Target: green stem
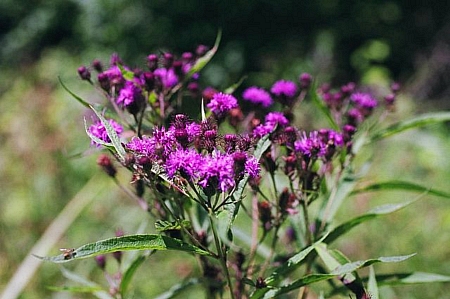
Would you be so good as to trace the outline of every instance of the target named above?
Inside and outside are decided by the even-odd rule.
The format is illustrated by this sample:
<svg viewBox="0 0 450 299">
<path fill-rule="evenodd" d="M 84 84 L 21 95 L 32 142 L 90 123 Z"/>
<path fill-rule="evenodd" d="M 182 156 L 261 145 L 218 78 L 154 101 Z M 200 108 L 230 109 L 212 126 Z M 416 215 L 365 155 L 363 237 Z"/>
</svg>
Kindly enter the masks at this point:
<svg viewBox="0 0 450 299">
<path fill-rule="evenodd" d="M 209 216 L 210 223 L 214 238 L 215 244 L 216 245 L 218 258 L 220 262 L 222 268 L 225 274 L 230 292 L 231 299 L 235 299 L 231 278 L 227 265 L 227 259 L 226 254 L 223 249 L 216 229 L 213 220 L 213 213 L 211 209 L 210 209 L 208 214 Z"/>
</svg>

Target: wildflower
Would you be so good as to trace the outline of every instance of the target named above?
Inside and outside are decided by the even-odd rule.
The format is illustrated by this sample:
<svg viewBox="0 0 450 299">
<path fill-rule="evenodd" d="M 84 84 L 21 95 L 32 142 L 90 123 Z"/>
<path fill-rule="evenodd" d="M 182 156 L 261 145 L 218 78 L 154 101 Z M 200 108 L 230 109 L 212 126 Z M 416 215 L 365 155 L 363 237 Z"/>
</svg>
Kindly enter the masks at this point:
<svg viewBox="0 0 450 299">
<path fill-rule="evenodd" d="M 253 131 L 253 134 L 257 137 L 261 137 L 272 132 L 275 128 L 277 125 L 283 127 L 289 124 L 289 120 L 285 117 L 283 113 L 279 112 L 271 112 L 266 115 L 265 119 L 265 123 L 257 126 Z"/>
<path fill-rule="evenodd" d="M 203 157 L 196 151 L 192 149 L 188 149 L 184 150 L 178 150 L 171 153 L 167 159 L 164 166 L 168 176 L 172 179 L 176 173 L 180 173 L 184 178 L 195 180 L 198 176 L 198 171 L 200 167 L 203 163 Z"/>
<path fill-rule="evenodd" d="M 126 81 L 125 85 L 120 91 L 116 101 L 118 105 L 120 105 L 124 107 L 128 107 L 132 105 L 140 102 L 144 100 L 143 99 L 142 90 L 131 81 Z"/>
<path fill-rule="evenodd" d="M 178 78 L 172 68 L 167 69 L 165 68 L 159 68 L 154 70 L 154 75 L 159 78 L 164 88 L 169 89 L 175 86 L 178 82 Z"/>
<path fill-rule="evenodd" d="M 263 89 L 255 86 L 254 86 L 247 88 L 243 93 L 243 99 L 244 99 L 251 102 L 255 104 L 260 104 L 261 106 L 266 108 L 272 105 L 273 101 L 269 93 Z"/>
<path fill-rule="evenodd" d="M 106 129 L 101 121 L 96 122 L 90 126 L 88 130 L 91 135 L 107 143 L 111 143 L 111 141 L 106 130 Z M 122 126 L 112 119 L 109 119 L 108 121 L 116 133 L 119 135 L 123 132 L 123 130 Z M 101 145 L 92 139 L 91 144 L 99 146 Z"/>
<path fill-rule="evenodd" d="M 82 80 L 85 80 L 90 82 L 91 77 L 91 73 L 90 72 L 85 66 L 82 66 L 77 69 L 79 75 Z"/>
<path fill-rule="evenodd" d="M 107 174 L 111 177 L 115 177 L 117 171 L 113 164 L 111 160 L 107 155 L 103 154 L 102 155 L 101 154 L 97 160 L 97 163 L 105 172 Z"/>
<path fill-rule="evenodd" d="M 177 143 L 174 134 L 174 130 L 167 130 L 163 127 L 161 128 L 155 128 L 151 136 L 143 136 L 142 138 L 134 137 L 131 141 L 127 143 L 126 147 L 132 151 L 140 157 L 146 157 L 152 160 L 160 160 L 164 161 L 173 150 L 177 148 Z"/>
<path fill-rule="evenodd" d="M 294 102 L 294 98 L 297 92 L 297 86 L 294 82 L 286 80 L 280 80 L 276 82 L 273 85 L 271 89 L 271 93 L 275 95 L 277 97 L 281 104 L 286 105 L 291 107 Z"/>
<path fill-rule="evenodd" d="M 207 105 L 208 108 L 216 115 L 220 117 L 224 116 L 226 112 L 238 106 L 237 99 L 233 96 L 231 94 L 227 94 L 220 92 L 215 94 L 214 94 L 211 100 Z"/>
<path fill-rule="evenodd" d="M 286 80 L 280 80 L 276 82 L 275 82 L 271 89 L 271 92 L 275 95 L 279 97 L 285 97 L 289 98 L 294 97 L 297 92 L 297 86 L 294 82 Z"/>
<path fill-rule="evenodd" d="M 125 81 L 125 80 L 122 75 L 121 71 L 119 67 L 115 65 L 112 66 L 112 67 L 107 70 L 103 72 L 98 74 L 98 82 L 99 80 L 101 86 L 104 90 L 108 91 L 113 87 L 120 88 L 124 85 Z"/>
<path fill-rule="evenodd" d="M 358 93 L 353 93 L 350 97 L 350 98 L 357 106 L 358 107 L 365 110 L 371 110 L 377 106 L 377 101 L 370 94 L 366 93 L 356 92 Z"/>
<path fill-rule="evenodd" d="M 299 140 L 295 141 L 294 146 L 295 151 L 301 153 L 301 154 L 310 158 L 315 158 L 323 156 L 326 154 L 326 146 L 319 136 L 318 131 L 312 131 L 308 137 L 305 131 Z"/>
<path fill-rule="evenodd" d="M 202 164 L 199 168 L 199 175 L 200 179 L 198 183 L 201 187 L 202 186 L 205 190 L 210 196 L 218 191 L 227 192 L 235 186 L 235 178 L 233 157 L 230 155 L 222 153 L 220 151 L 214 150 L 211 155 L 206 156 Z"/>
<path fill-rule="evenodd" d="M 312 76 L 308 73 L 302 73 L 299 77 L 299 79 L 300 85 L 302 89 L 307 89 L 310 85 L 312 81 Z"/>
</svg>

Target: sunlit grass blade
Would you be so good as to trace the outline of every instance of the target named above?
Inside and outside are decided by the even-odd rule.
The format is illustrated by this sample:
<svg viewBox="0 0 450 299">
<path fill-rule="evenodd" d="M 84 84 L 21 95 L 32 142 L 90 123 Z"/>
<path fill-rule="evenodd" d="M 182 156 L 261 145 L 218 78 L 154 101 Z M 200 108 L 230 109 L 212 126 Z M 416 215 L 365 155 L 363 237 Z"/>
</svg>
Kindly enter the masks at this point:
<svg viewBox="0 0 450 299">
<path fill-rule="evenodd" d="M 401 209 L 413 203 L 418 199 L 413 200 L 401 203 L 393 204 L 388 204 L 379 206 L 360 216 L 354 218 L 341 224 L 332 230 L 324 240 L 323 242 L 329 244 L 331 243 L 349 231 L 356 226 L 364 222 L 386 214 L 392 213 Z"/>
<path fill-rule="evenodd" d="M 450 193 L 419 185 L 420 184 L 396 180 L 391 181 L 381 182 L 372 184 L 356 190 L 352 191 L 351 195 L 360 193 L 377 191 L 392 190 L 398 190 L 416 192 L 424 192 L 428 194 L 440 197 L 450 198 Z"/>
<path fill-rule="evenodd" d="M 61 85 L 64 89 L 65 90 L 75 99 L 84 106 L 88 108 L 90 108 L 91 105 L 87 102 L 82 99 L 82 98 L 78 96 L 69 89 L 63 82 L 61 78 L 61 77 L 58 76 L 58 79 Z"/>
<path fill-rule="evenodd" d="M 219 31 L 216 38 L 214 46 L 203 56 L 196 61 L 196 62 L 188 72 L 186 75 L 186 79 L 188 79 L 192 77 L 192 75 L 198 72 L 203 69 L 212 58 L 214 56 L 218 49 L 221 39 L 222 35 L 222 31 L 220 29 Z"/>
<path fill-rule="evenodd" d="M 410 129 L 418 128 L 423 126 L 445 122 L 450 121 L 450 112 L 438 112 L 434 113 L 430 113 L 424 114 L 408 120 L 402 121 L 392 125 L 387 128 L 377 132 L 368 140 L 371 142 L 397 134 Z"/>
<path fill-rule="evenodd" d="M 131 235 L 112 238 L 84 245 L 70 252 L 70 254 L 66 253 L 51 257 L 37 257 L 50 262 L 58 263 L 62 263 L 70 261 L 118 251 L 139 250 L 173 250 L 189 252 L 204 255 L 209 255 L 209 253 L 199 248 L 179 240 L 165 236 L 153 234 L 143 234 L 139 235 Z"/>
<path fill-rule="evenodd" d="M 167 291 L 161 294 L 154 299 L 169 299 L 174 298 L 181 293 L 187 288 L 200 283 L 200 280 L 196 278 L 192 278 L 177 284 L 173 286 Z"/>
</svg>

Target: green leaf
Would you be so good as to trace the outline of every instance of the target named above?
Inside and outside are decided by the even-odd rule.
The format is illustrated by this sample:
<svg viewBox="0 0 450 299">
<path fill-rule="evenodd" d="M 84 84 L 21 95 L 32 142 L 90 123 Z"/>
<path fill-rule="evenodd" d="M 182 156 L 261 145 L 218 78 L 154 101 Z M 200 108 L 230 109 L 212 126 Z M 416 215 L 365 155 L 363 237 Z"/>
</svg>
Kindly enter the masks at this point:
<svg viewBox="0 0 450 299">
<path fill-rule="evenodd" d="M 173 298 L 181 293 L 187 288 L 189 287 L 200 283 L 200 280 L 196 278 L 192 278 L 175 285 L 171 287 L 168 291 L 161 294 L 154 299 L 168 299 Z"/>
<path fill-rule="evenodd" d="M 118 135 L 114 129 L 111 125 L 108 120 L 106 120 L 100 112 L 91 105 L 88 105 L 91 109 L 96 115 L 98 117 L 105 128 L 108 136 L 111 141 L 111 143 L 115 150 L 121 162 L 125 161 L 126 152 L 120 141 L 120 139 Z"/>
<path fill-rule="evenodd" d="M 204 68 L 209 61 L 210 61 L 217 51 L 221 40 L 222 32 L 223 31 L 219 30 L 213 48 L 208 51 L 204 56 L 200 57 L 188 72 L 186 75 L 186 80 L 191 78 L 193 74 L 197 73 L 198 72 Z"/>
<path fill-rule="evenodd" d="M 265 279 L 265 283 L 268 285 L 272 285 L 276 282 L 284 275 L 296 269 L 301 263 L 309 254 L 312 250 L 314 250 L 316 245 L 320 243 L 325 239 L 327 235 L 326 235 L 322 237 L 322 238 L 312 245 L 304 249 L 290 258 L 283 265 L 279 267 L 269 276 Z"/>
<path fill-rule="evenodd" d="M 125 80 L 130 81 L 132 81 L 134 78 L 134 73 L 132 71 L 125 69 L 122 65 L 118 64 L 117 66 L 118 66 L 121 72 L 121 73 Z"/>
<path fill-rule="evenodd" d="M 450 121 L 450 112 L 437 112 L 435 113 L 429 113 L 417 116 L 417 117 L 397 123 L 392 125 L 387 128 L 377 132 L 370 138 L 370 142 L 373 142 L 383 138 L 389 137 L 407 130 L 417 128 L 428 125 L 433 124 Z"/>
<path fill-rule="evenodd" d="M 102 140 L 95 136 L 89 132 L 89 127 L 88 127 L 86 119 L 84 119 L 84 122 L 85 130 L 90 139 L 97 143 L 110 149 L 110 150 L 114 150 L 112 143 L 109 143 Z"/>
<path fill-rule="evenodd" d="M 155 229 L 159 232 L 161 232 L 169 230 L 181 230 L 182 228 L 182 226 L 188 228 L 192 227 L 190 221 L 186 220 L 182 220 L 180 225 L 179 221 L 173 221 L 157 220 L 155 223 Z"/>
<path fill-rule="evenodd" d="M 353 175 L 349 169 L 345 169 L 336 187 L 331 191 L 327 197 L 328 201 L 324 201 L 324 204 L 319 212 L 319 218 L 322 223 L 329 223 L 333 220 L 335 215 L 340 207 L 343 203 L 345 199 L 349 196 L 357 182 L 356 178 Z"/>
<path fill-rule="evenodd" d="M 304 286 L 309 285 L 313 283 L 330 279 L 336 276 L 335 275 L 329 274 L 311 274 L 298 279 L 291 283 L 278 288 L 264 288 L 256 290 L 250 297 L 252 299 L 259 299 L 261 298 L 266 299 L 270 299 L 280 295 L 285 294 L 292 291 Z"/>
<path fill-rule="evenodd" d="M 369 269 L 368 289 L 368 292 L 370 296 L 370 299 L 379 299 L 379 293 L 376 278 L 375 272 L 373 266 L 370 266 Z"/>
<path fill-rule="evenodd" d="M 96 296 L 97 298 L 104 299 L 110 299 L 114 298 L 105 291 L 103 291 L 99 285 L 83 277 L 78 274 L 71 271 L 63 267 L 61 267 L 61 271 L 64 277 L 65 277 L 70 280 L 80 284 L 84 286 L 86 291 L 88 288 L 92 288 L 92 295 Z"/>
<path fill-rule="evenodd" d="M 381 182 L 369 185 L 359 189 L 352 191 L 351 195 L 366 192 L 376 191 L 391 190 L 400 190 L 416 192 L 425 192 L 432 195 L 446 198 L 450 198 L 450 193 L 422 186 L 418 184 L 397 180 L 392 181 Z"/>
<path fill-rule="evenodd" d="M 52 291 L 63 292 L 63 291 L 67 292 L 78 293 L 93 293 L 98 291 L 102 291 L 102 288 L 99 286 L 91 286 L 93 287 L 87 286 L 66 286 L 58 287 L 54 286 L 50 286 L 46 288 Z"/>
<path fill-rule="evenodd" d="M 147 256 L 148 255 L 140 255 L 135 259 L 127 269 L 123 275 L 120 285 L 120 292 L 123 298 L 126 298 L 126 293 L 133 277 L 136 271 L 142 263 L 146 260 Z"/>
<path fill-rule="evenodd" d="M 342 265 L 339 266 L 332 271 L 331 270 L 331 274 L 338 275 L 342 275 L 353 272 L 359 269 L 367 267 L 376 263 L 384 263 L 401 262 L 406 260 L 416 255 L 414 252 L 413 254 L 401 256 L 381 257 L 373 259 L 363 260 L 352 262 Z"/>
<path fill-rule="evenodd" d="M 224 93 L 228 94 L 232 94 L 243 82 L 247 77 L 248 76 L 243 76 L 239 81 L 225 89 L 224 92 Z"/>
<path fill-rule="evenodd" d="M 311 87 L 309 92 L 310 92 L 312 102 L 320 111 L 326 118 L 328 122 L 332 129 L 339 131 L 340 129 L 339 127 L 333 118 L 330 112 L 330 110 L 320 98 L 316 90 L 317 90 L 317 86 L 316 82 L 313 83 Z"/>
<path fill-rule="evenodd" d="M 341 236 L 349 231 L 356 226 L 364 222 L 386 214 L 392 213 L 401 209 L 413 203 L 419 199 L 409 201 L 395 204 L 388 204 L 376 207 L 365 214 L 361 215 L 341 224 L 332 230 L 324 240 L 323 242 L 329 244 L 336 240 Z"/>
<path fill-rule="evenodd" d="M 411 273 L 398 273 L 383 275 L 377 275 L 377 280 L 380 285 L 395 285 L 416 284 L 427 283 L 446 282 L 450 282 L 450 276 L 443 275 L 439 274 L 422 272 L 413 272 Z"/>
<path fill-rule="evenodd" d="M 53 257 L 43 257 L 35 256 L 44 260 L 56 263 L 62 263 L 70 261 L 94 256 L 107 253 L 119 251 L 138 250 L 173 250 L 189 252 L 204 255 L 209 255 L 209 253 L 199 248 L 179 240 L 165 236 L 153 234 L 140 234 L 136 235 L 132 235 L 124 236 L 103 240 L 93 243 L 86 244 L 71 252 L 71 254 L 64 253 Z"/>
<path fill-rule="evenodd" d="M 58 79 L 62 87 L 74 98 L 80 103 L 84 106 L 88 108 L 90 108 L 91 105 L 85 101 L 80 97 L 78 96 L 70 90 L 68 88 L 63 82 L 61 78 L 61 77 L 58 76 Z"/>
</svg>

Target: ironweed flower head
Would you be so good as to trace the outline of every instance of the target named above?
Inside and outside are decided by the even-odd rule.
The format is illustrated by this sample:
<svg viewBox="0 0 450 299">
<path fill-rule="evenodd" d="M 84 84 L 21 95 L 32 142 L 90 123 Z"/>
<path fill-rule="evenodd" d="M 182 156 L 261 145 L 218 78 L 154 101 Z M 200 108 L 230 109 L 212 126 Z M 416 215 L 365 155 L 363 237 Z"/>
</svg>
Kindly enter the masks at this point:
<svg viewBox="0 0 450 299">
<path fill-rule="evenodd" d="M 128 107 L 132 105 L 143 101 L 143 97 L 141 88 L 138 87 L 134 82 L 130 81 L 126 81 L 124 86 L 120 91 L 116 101 L 118 105 L 122 106 L 123 107 Z"/>
<path fill-rule="evenodd" d="M 312 80 L 312 76 L 308 73 L 302 73 L 299 77 L 299 79 L 300 85 L 302 89 L 307 89 L 311 84 Z"/>
<path fill-rule="evenodd" d="M 173 130 L 167 130 L 163 127 L 159 128 L 155 128 L 151 136 L 144 136 L 141 138 L 135 137 L 125 146 L 130 150 L 134 152 L 138 157 L 146 157 L 154 161 L 165 160 L 168 156 L 178 145 L 175 138 Z"/>
<path fill-rule="evenodd" d="M 164 89 L 169 89 L 175 86 L 178 82 L 179 81 L 177 76 L 175 73 L 174 69 L 170 68 L 169 69 L 163 68 L 159 68 L 154 70 L 153 74 L 159 79 Z"/>
<path fill-rule="evenodd" d="M 283 113 L 279 112 L 271 112 L 266 115 L 265 119 L 265 123 L 259 125 L 253 130 L 253 134 L 254 136 L 259 138 L 265 135 L 270 133 L 274 130 L 276 126 L 284 127 L 288 125 L 289 124 L 289 120 L 285 117 Z"/>
<path fill-rule="evenodd" d="M 233 96 L 231 94 L 227 94 L 220 92 L 219 93 L 215 93 L 210 101 L 207 105 L 207 106 L 214 114 L 220 118 L 224 116 L 228 111 L 234 108 L 238 107 L 237 99 Z"/>
<path fill-rule="evenodd" d="M 357 92 L 358 93 L 353 93 L 350 97 L 351 100 L 361 112 L 364 116 L 367 116 L 371 114 L 372 110 L 376 107 L 378 103 L 376 99 L 374 99 L 371 95 L 367 93 Z"/>
<path fill-rule="evenodd" d="M 295 151 L 299 153 L 312 159 L 324 156 L 326 153 L 326 145 L 320 137 L 318 131 L 310 132 L 309 136 L 304 132 L 299 140 L 295 141 L 294 146 Z"/>
<path fill-rule="evenodd" d="M 266 108 L 272 105 L 273 101 L 269 93 L 263 89 L 255 86 L 253 86 L 248 88 L 244 91 L 242 96 L 244 100 L 246 100 L 254 104 L 260 105 L 265 108 Z"/>
<path fill-rule="evenodd" d="M 90 126 L 88 130 L 91 135 L 107 143 L 110 143 L 111 141 L 104 126 L 101 121 L 96 122 Z M 123 127 L 115 121 L 113 119 L 109 119 L 108 121 L 117 134 L 120 135 L 123 131 Z M 91 144 L 98 146 L 102 146 L 101 145 L 93 140 L 92 139 Z"/>
<path fill-rule="evenodd" d="M 91 74 L 87 67 L 83 66 L 82 66 L 77 69 L 79 75 L 82 80 L 90 81 L 91 79 Z"/>
<path fill-rule="evenodd" d="M 294 97 L 296 96 L 298 88 L 296 84 L 292 81 L 284 80 L 280 80 L 276 82 L 275 82 L 271 88 L 271 93 L 275 95 L 281 104 L 285 105 L 290 106 L 294 103 Z"/>
</svg>

